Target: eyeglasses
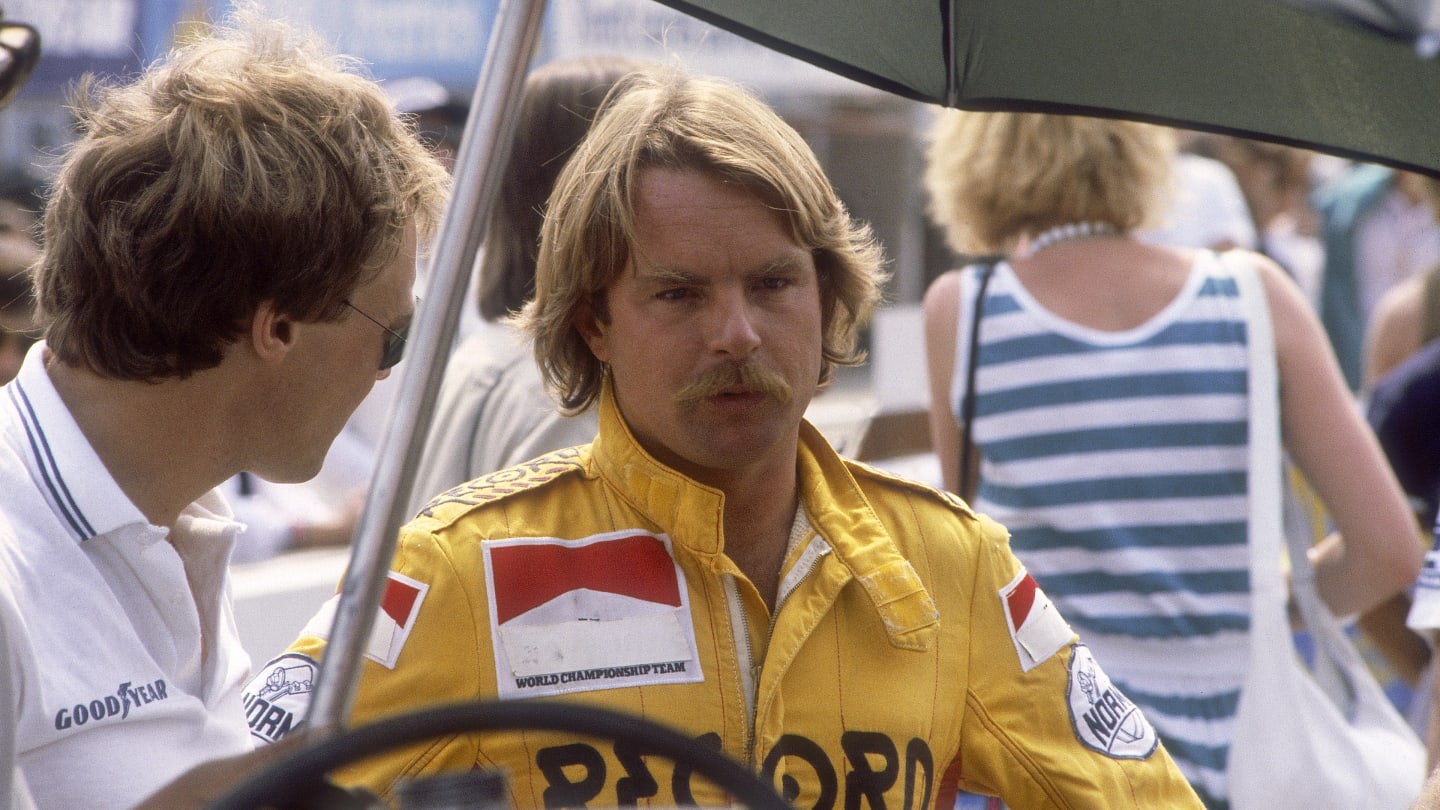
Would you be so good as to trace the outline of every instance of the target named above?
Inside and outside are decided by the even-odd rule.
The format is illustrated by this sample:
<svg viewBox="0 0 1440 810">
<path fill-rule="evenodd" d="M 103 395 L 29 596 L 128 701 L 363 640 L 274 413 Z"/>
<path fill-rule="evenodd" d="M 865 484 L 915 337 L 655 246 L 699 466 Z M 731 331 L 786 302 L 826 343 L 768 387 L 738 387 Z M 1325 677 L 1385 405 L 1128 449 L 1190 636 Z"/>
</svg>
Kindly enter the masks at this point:
<svg viewBox="0 0 1440 810">
<path fill-rule="evenodd" d="M 410 324 L 406 323 L 398 332 L 357 307 L 349 299 L 343 299 L 342 303 L 387 332 L 379 366 L 380 371 L 388 370 L 398 364 L 402 359 Z M 417 311 L 419 304 L 418 296 L 415 300 Z"/>
<path fill-rule="evenodd" d="M 40 36 L 34 28 L 23 23 L 3 20 L 4 11 L 0 8 L 0 107 L 9 102 L 24 84 L 40 58 Z"/>
</svg>

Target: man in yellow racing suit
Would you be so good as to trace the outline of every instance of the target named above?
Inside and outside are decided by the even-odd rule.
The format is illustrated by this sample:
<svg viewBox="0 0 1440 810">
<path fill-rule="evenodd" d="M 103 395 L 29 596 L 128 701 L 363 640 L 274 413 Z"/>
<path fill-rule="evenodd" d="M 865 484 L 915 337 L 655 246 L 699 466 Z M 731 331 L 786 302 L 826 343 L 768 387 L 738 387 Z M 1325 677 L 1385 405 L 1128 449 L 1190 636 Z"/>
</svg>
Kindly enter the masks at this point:
<svg viewBox="0 0 1440 810">
<path fill-rule="evenodd" d="M 1138 709 L 1118 690 L 1009 550 L 1005 530 L 951 496 L 841 458 L 801 414 L 836 360 L 853 358 L 853 327 L 879 293 L 878 253 L 843 211 L 802 140 L 757 100 L 723 82 L 653 69 L 626 80 L 560 178 L 545 225 L 536 300 L 526 312 L 541 357 L 563 357 L 544 331 L 545 315 L 575 351 L 545 369 L 567 406 L 599 404 L 596 441 L 461 485 L 437 497 L 403 530 L 358 687 L 353 724 L 451 701 L 528 699 L 593 704 L 674 727 L 748 765 L 798 807 L 950 808 L 959 789 L 999 796 L 1015 808 L 1184 808 L 1201 806 Z M 548 730 L 445 736 L 364 761 L 335 776 L 391 796 L 401 780 L 447 771 L 502 768 L 516 807 L 717 804 L 725 797 L 690 771 L 634 746 Z M 333 611 L 328 608 L 246 689 L 246 711 L 257 739 L 272 740 L 302 721 Z M 627 241 L 622 257 L 589 261 L 562 252 L 572 223 L 621 229 L 598 242 Z M 608 193 L 634 207 L 617 215 L 583 210 Z M 569 376 L 555 368 L 577 359 L 594 373 Z"/>
<path fill-rule="evenodd" d="M 829 807 L 863 798 L 871 807 L 949 807 L 956 788 L 1004 796 L 1011 807 L 1190 807 L 1189 790 L 1140 713 L 1109 682 L 1010 554 L 1004 528 L 972 512 L 956 498 L 840 458 L 811 426 L 803 428 L 799 467 L 803 496 L 773 615 L 722 550 L 721 495 L 660 465 L 638 447 L 607 396 L 597 442 L 473 481 L 441 496 L 404 529 L 386 599 L 406 609 L 380 618 L 358 694 L 354 717 L 372 719 L 436 702 L 532 696 L 586 702 L 682 728 L 790 788 L 797 807 Z M 398 779 L 476 767 L 505 766 L 520 806 L 615 806 L 641 796 L 669 804 L 687 800 L 691 785 L 675 783 L 668 763 L 626 755 L 623 747 L 535 732 L 455 737 L 367 761 L 340 776 L 388 794 Z M 253 719 L 261 718 L 259 688 L 278 671 L 311 671 L 326 642 L 308 634 L 258 676 L 245 698 Z M 295 709 L 309 702 L 303 691 L 263 702 Z M 324 610 L 312 627 L 322 633 L 330 621 Z"/>
</svg>

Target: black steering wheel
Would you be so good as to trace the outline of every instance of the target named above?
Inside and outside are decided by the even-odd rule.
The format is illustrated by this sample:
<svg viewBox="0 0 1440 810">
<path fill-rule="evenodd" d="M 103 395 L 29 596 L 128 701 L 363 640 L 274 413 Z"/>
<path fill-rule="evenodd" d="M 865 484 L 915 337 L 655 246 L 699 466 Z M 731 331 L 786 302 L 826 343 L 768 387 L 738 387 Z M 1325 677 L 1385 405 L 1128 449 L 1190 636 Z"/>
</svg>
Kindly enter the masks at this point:
<svg viewBox="0 0 1440 810">
<path fill-rule="evenodd" d="M 284 806 L 324 785 L 326 774 L 339 766 L 404 745 L 449 734 L 485 731 L 533 729 L 569 732 L 641 744 L 706 777 L 752 810 L 794 810 L 768 783 L 730 757 L 671 728 L 630 715 L 579 704 L 544 702 L 469 702 L 434 707 L 343 731 L 251 777 L 225 796 L 210 804 L 208 810 L 246 810 Z"/>
</svg>

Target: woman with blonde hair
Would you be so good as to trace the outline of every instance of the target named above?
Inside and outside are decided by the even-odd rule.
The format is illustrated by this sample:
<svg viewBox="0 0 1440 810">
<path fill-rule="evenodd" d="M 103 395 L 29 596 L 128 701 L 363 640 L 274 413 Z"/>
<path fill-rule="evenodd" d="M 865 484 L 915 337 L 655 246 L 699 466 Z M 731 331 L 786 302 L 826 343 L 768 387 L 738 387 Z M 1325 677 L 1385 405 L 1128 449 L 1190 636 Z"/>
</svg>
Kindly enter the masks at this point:
<svg viewBox="0 0 1440 810">
<path fill-rule="evenodd" d="M 1315 488 L 1340 529 L 1312 553 L 1320 594 L 1337 615 L 1363 610 L 1410 584 L 1423 552 L 1399 487 L 1352 401 L 1321 327 L 1300 290 L 1276 264 L 1255 253 L 1235 252 L 1224 261 L 1213 252 L 1149 245 L 1132 237 L 1164 206 L 1174 145 L 1170 131 L 1134 122 L 1051 115 L 946 111 L 936 125 L 925 178 L 934 217 L 958 252 L 1007 254 L 987 275 L 974 266 L 946 273 L 927 290 L 924 307 L 934 442 L 946 484 L 1010 529 L 1016 554 L 1159 732 L 1168 749 L 1209 807 L 1227 807 L 1229 738 L 1244 679 L 1250 635 L 1247 333 L 1237 274 L 1258 273 L 1274 326 L 1284 447 Z"/>
</svg>

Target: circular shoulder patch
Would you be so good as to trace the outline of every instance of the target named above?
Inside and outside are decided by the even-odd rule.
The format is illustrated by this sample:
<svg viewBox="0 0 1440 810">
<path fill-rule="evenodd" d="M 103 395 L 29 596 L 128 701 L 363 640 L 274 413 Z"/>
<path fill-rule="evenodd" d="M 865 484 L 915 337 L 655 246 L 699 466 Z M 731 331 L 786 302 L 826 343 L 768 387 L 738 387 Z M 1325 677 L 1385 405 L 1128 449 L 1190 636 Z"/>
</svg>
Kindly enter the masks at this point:
<svg viewBox="0 0 1440 810">
<path fill-rule="evenodd" d="M 1158 745 L 1158 735 L 1139 708 L 1115 686 L 1104 672 L 1087 646 L 1076 642 L 1071 649 L 1067 695 L 1072 724 L 1077 739 L 1087 747 L 1110 757 L 1120 759 L 1146 759 L 1155 751 Z"/>
</svg>

